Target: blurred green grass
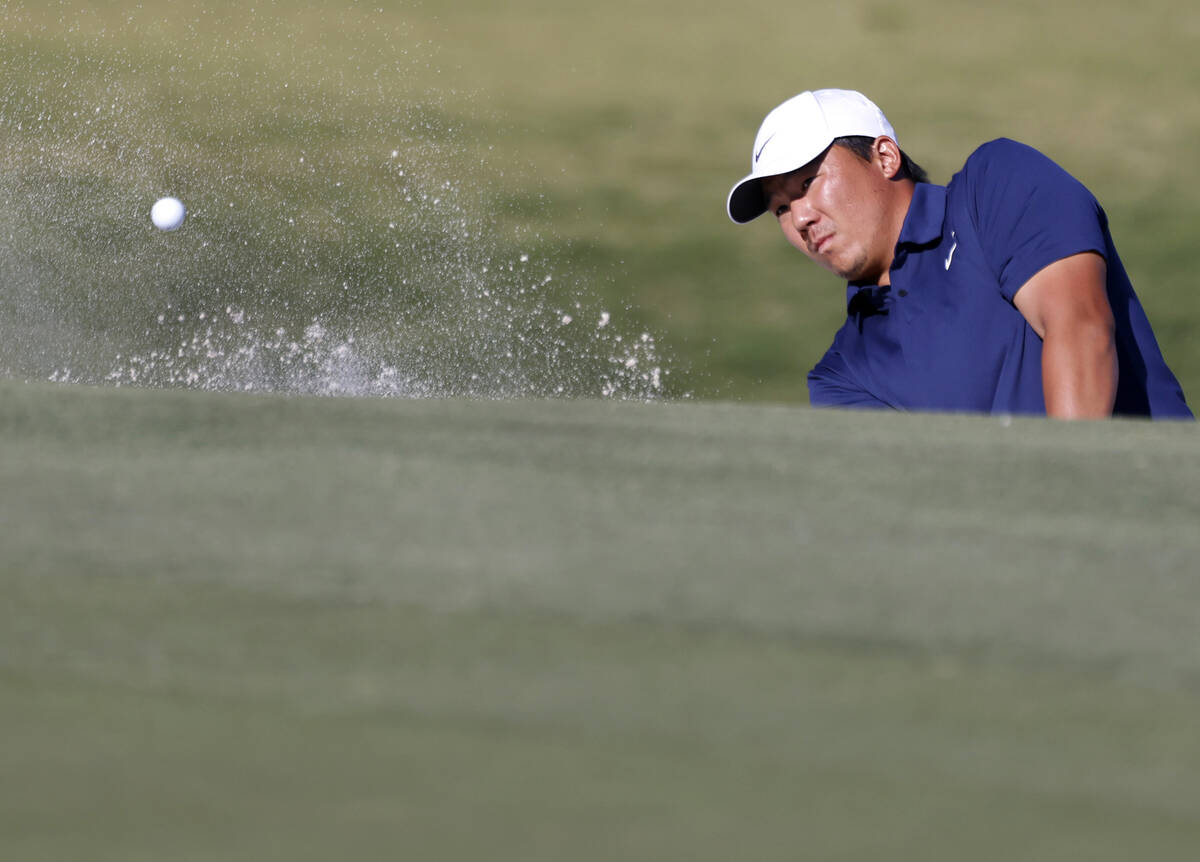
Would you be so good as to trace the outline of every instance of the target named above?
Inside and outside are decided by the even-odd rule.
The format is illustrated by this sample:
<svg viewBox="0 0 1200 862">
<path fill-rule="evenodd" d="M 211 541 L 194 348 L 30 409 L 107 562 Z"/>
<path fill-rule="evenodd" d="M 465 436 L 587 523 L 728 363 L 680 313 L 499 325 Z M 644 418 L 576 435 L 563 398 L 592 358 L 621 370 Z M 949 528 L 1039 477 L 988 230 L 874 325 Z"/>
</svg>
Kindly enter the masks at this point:
<svg viewBox="0 0 1200 862">
<path fill-rule="evenodd" d="M 1197 815 L 1197 456 L 1194 428 L 1130 422 L 1082 425 L 945 416 L 867 416 L 752 405 L 291 399 L 0 384 L 0 856 L 27 859 L 497 858 L 536 859 L 922 858 L 927 859 L 1191 859 L 1200 831 Z M 192 316 L 231 302 L 301 324 L 333 308 L 367 336 L 444 297 L 433 283 L 531 256 L 554 305 L 589 296 L 656 334 L 678 369 L 669 389 L 706 398 L 803 402 L 803 376 L 840 321 L 840 288 L 788 251 L 768 225 L 734 228 L 721 206 L 763 112 L 800 88 L 831 85 L 863 88 L 887 108 L 908 151 L 944 181 L 978 142 L 1005 134 L 1039 145 L 1090 184 L 1106 205 L 1127 265 L 1186 392 L 1200 384 L 1191 262 L 1197 223 L 1198 11 L 1188 4 L 979 4 L 846 3 L 819 11 L 770 4 L 332 3 L 275 3 L 0 3 L 0 371 L 102 362 L 118 344 L 175 349 L 152 321 L 165 309 Z M 149 203 L 167 189 L 189 200 L 190 230 L 164 238 L 145 226 Z"/>
<path fill-rule="evenodd" d="M 388 294 L 388 281 L 442 278 L 436 266 L 390 259 L 386 223 L 403 210 L 380 156 L 399 146 L 433 186 L 448 179 L 463 189 L 454 206 L 470 209 L 478 241 L 501 258 L 532 252 L 557 269 L 558 302 L 586 293 L 655 334 L 677 368 L 670 390 L 706 397 L 803 402 L 804 373 L 823 351 L 842 315 L 839 286 L 786 248 L 768 224 L 737 229 L 721 208 L 730 183 L 745 171 L 747 143 L 764 111 L 801 88 L 832 85 L 862 88 L 884 106 L 909 151 L 943 182 L 983 140 L 1005 135 L 1039 146 L 1090 185 L 1107 208 L 1125 261 L 1186 393 L 1200 386 L 1199 307 L 1190 288 L 1194 238 L 1200 231 L 1200 172 L 1188 149 L 1200 126 L 1198 45 L 1200 16 L 1193 4 L 1156 0 L 1135 10 L 1115 2 L 1092 3 L 1085 18 L 1071 4 L 850 2 L 819 11 L 766 4 L 623 3 L 600 7 L 521 0 L 515 3 L 256 4 L 253 11 L 235 4 L 5 4 L 3 107 L 5 172 L 30 176 L 7 200 L 15 247 L 62 249 L 68 234 L 83 234 L 79 256 L 58 261 L 60 273 L 84 260 L 111 258 L 113 272 L 132 267 L 148 291 L 170 262 L 147 259 L 133 225 L 158 189 L 174 189 L 194 200 L 216 246 L 204 265 L 286 301 L 298 321 L 327 299 L 328 284 L 351 277 L 369 300 L 360 314 L 379 323 L 403 300 Z M 55 209 L 23 206 L 22 192 L 58 181 L 65 202 L 90 182 L 89 207 L 101 209 L 111 183 L 128 195 L 120 210 L 98 220 L 66 218 L 63 233 L 32 223 Z M 131 325 L 79 281 L 91 326 L 121 332 Z M 416 218 L 404 226 L 417 258 L 438 247 L 440 225 Z M 264 261 L 300 250 L 308 265 L 291 264 L 274 280 Z M 101 129 L 87 112 L 122 105 Z M 178 301 L 187 303 L 187 272 L 178 272 Z"/>
<path fill-rule="evenodd" d="M 819 858 L 874 859 L 885 852 L 926 859 L 1189 859 L 1200 836 L 1197 614 L 1197 441 L 1191 425 L 1118 422 L 1079 425 L 979 417 L 876 415 L 748 405 L 291 398 L 0 383 L 0 594 L 0 855 L 28 859 L 315 859 L 349 851 L 358 858 L 647 859 L 794 858 L 797 846 Z"/>
</svg>

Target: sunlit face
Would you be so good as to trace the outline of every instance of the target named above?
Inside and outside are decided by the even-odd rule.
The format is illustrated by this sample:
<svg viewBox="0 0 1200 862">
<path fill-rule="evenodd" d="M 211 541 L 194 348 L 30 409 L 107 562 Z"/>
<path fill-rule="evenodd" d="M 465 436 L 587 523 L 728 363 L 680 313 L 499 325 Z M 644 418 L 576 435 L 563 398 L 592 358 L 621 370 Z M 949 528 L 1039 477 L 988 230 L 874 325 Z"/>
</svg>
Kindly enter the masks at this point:
<svg viewBox="0 0 1200 862">
<path fill-rule="evenodd" d="M 889 178 L 896 171 L 889 168 L 888 156 L 874 158 L 869 163 L 844 147 L 832 146 L 821 156 L 796 171 L 763 179 L 762 184 L 768 212 L 775 215 L 787 240 L 818 264 L 850 282 L 885 284 L 889 282 L 889 271 L 908 200 L 903 200 L 903 209 L 897 212 L 896 184 Z"/>
</svg>

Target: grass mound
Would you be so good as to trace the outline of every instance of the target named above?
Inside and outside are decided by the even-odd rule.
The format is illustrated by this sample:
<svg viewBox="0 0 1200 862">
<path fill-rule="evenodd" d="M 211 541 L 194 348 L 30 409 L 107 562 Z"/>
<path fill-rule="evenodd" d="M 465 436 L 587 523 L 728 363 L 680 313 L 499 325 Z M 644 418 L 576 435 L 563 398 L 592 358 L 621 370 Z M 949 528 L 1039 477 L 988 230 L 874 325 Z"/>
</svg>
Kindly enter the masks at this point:
<svg viewBox="0 0 1200 862">
<path fill-rule="evenodd" d="M 727 859 L 733 856 L 875 858 L 884 850 L 934 859 L 1186 858 L 1200 836 L 1196 814 L 1200 656 L 1193 634 L 1199 606 L 1195 493 L 1200 466 L 1193 426 L 816 412 L 801 408 L 603 402 L 320 399 L 7 384 L 0 385 L 0 516 L 0 657 L 0 847 L 13 858 L 327 858 L 330 854 L 521 859 Z"/>
</svg>

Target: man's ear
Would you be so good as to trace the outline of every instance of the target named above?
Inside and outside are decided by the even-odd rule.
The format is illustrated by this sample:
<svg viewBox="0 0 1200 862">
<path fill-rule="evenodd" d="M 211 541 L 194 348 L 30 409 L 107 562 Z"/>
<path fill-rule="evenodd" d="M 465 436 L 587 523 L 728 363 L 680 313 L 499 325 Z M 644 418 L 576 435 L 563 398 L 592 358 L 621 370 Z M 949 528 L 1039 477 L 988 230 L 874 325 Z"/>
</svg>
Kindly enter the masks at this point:
<svg viewBox="0 0 1200 862">
<path fill-rule="evenodd" d="M 901 168 L 903 159 L 900 149 L 897 143 L 889 137 L 882 136 L 875 139 L 873 146 L 873 152 L 882 172 L 887 180 L 895 179 Z"/>
</svg>

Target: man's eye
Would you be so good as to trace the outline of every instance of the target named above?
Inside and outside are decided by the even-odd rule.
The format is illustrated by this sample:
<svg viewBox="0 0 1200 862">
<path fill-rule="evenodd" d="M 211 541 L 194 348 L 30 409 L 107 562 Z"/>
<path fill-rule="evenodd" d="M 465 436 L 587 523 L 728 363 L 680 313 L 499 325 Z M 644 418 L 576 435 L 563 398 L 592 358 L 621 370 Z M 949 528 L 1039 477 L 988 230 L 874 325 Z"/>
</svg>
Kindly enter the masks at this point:
<svg viewBox="0 0 1200 862">
<path fill-rule="evenodd" d="M 789 208 L 785 205 L 779 205 L 775 210 L 775 217 L 779 218 L 786 214 Z"/>
</svg>

